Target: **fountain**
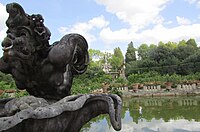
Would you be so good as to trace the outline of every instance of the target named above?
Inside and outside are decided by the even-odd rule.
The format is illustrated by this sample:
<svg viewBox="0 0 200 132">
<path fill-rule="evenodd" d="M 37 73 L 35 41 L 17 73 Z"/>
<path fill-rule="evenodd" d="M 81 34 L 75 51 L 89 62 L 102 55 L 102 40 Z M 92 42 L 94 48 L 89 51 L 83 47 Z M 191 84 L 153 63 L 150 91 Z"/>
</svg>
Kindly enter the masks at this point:
<svg viewBox="0 0 200 132">
<path fill-rule="evenodd" d="M 18 89 L 24 89 L 31 95 L 18 98 L 0 99 L 0 131 L 14 132 L 18 131 L 23 132 L 52 132 L 56 131 L 61 132 L 76 132 L 80 131 L 81 127 L 93 118 L 101 114 L 109 114 L 110 120 L 113 127 L 117 131 L 121 129 L 121 107 L 122 103 L 120 97 L 114 94 L 89 94 L 71 95 L 71 88 L 74 76 L 79 75 L 85 72 L 89 63 L 88 46 L 86 39 L 79 34 L 68 34 L 61 38 L 62 39 L 50 45 L 49 41 L 51 34 L 49 29 L 45 26 L 43 17 L 39 14 L 28 15 L 20 5 L 16 3 L 11 3 L 6 5 L 6 9 L 9 14 L 6 24 L 8 28 L 6 36 L 2 43 L 3 51 L 3 55 L 0 59 L 0 71 L 7 74 L 11 74 Z"/>
</svg>

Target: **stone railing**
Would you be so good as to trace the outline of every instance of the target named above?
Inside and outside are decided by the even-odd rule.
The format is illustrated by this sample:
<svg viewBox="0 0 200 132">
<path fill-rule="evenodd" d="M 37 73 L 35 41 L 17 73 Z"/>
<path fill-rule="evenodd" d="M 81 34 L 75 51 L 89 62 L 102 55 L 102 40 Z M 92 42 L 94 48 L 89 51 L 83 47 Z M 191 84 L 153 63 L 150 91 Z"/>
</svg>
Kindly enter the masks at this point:
<svg viewBox="0 0 200 132">
<path fill-rule="evenodd" d="M 193 84 L 178 84 L 177 86 L 177 90 L 179 90 L 190 91 L 198 88 L 196 84 L 195 83 Z"/>
<path fill-rule="evenodd" d="M 161 89 L 161 85 L 157 85 L 153 86 L 154 85 L 149 86 L 145 86 L 147 85 L 143 86 L 143 90 L 146 91 L 152 91 L 150 92 L 155 91 L 160 91 Z"/>
<path fill-rule="evenodd" d="M 128 92 L 129 91 L 127 86 L 123 86 L 125 87 L 112 87 L 111 90 L 117 90 L 121 92 Z M 102 87 L 104 88 L 93 90 L 92 92 L 93 94 L 102 93 L 108 93 L 108 89 L 107 91 L 108 88 Z"/>
<path fill-rule="evenodd" d="M 161 88 L 161 85 L 144 85 L 142 88 L 142 89 L 137 88 L 133 87 L 133 90 L 129 90 L 127 86 L 116 87 L 112 87 L 111 90 L 115 90 L 113 89 L 123 92 L 133 91 L 137 93 L 139 91 L 141 91 L 142 93 L 142 91 L 146 93 L 147 91 L 147 93 L 150 92 L 158 92 L 163 90 L 165 90 Z M 187 91 L 191 91 L 196 89 L 199 88 L 197 84 L 178 84 L 176 88 L 175 88 L 176 90 Z M 103 90 L 105 94 L 106 93 L 105 90 L 105 88 L 100 89 L 102 90 L 96 90 L 94 91 L 98 93 L 101 92 L 103 93 Z M 167 89 L 166 87 L 165 89 Z"/>
<path fill-rule="evenodd" d="M 123 87 L 111 88 L 113 89 L 111 90 L 116 89 L 119 91 L 124 92 L 128 92 L 128 88 L 129 87 L 125 86 Z"/>
</svg>

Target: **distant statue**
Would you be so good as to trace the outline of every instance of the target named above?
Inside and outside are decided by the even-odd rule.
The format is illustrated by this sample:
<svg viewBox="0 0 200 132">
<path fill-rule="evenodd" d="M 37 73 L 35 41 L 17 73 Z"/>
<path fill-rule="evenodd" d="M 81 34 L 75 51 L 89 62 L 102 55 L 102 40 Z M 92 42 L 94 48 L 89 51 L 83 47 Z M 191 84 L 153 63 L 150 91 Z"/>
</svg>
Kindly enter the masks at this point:
<svg viewBox="0 0 200 132">
<path fill-rule="evenodd" d="M 89 62 L 88 47 L 86 39 L 82 36 L 78 34 L 70 34 L 66 35 L 59 41 L 55 42 L 50 46 L 49 41 L 51 34 L 48 28 L 44 24 L 44 18 L 39 14 L 28 15 L 19 4 L 15 3 L 10 4 L 7 4 L 6 9 L 9 14 L 6 24 L 8 28 L 6 36 L 2 43 L 3 51 L 3 55 L 0 59 L 0 71 L 12 75 L 18 89 L 26 89 L 31 96 L 25 96 L 20 98 L 8 99 L 0 99 L 0 131 L 15 132 L 40 132 L 47 131 L 78 132 L 82 127 L 85 124 L 93 118 L 101 114 L 109 114 L 111 124 L 115 130 L 121 130 L 121 112 L 122 102 L 120 97 L 114 94 L 96 94 L 70 95 L 73 78 L 76 75 L 83 74 L 86 70 Z"/>
<path fill-rule="evenodd" d="M 139 106 L 139 114 L 142 115 L 142 106 Z"/>
<path fill-rule="evenodd" d="M 38 97 L 42 97 L 48 99 L 60 99 L 70 94 L 70 90 L 71 88 L 74 75 L 83 74 L 86 70 L 89 62 L 88 47 L 87 42 L 84 37 L 78 34 L 69 34 L 64 36 L 61 40 L 56 42 L 51 45 L 50 46 L 49 41 L 51 34 L 48 28 L 44 26 L 44 21 L 43 17 L 39 14 L 34 15 L 30 15 L 26 14 L 21 6 L 15 3 L 7 5 L 6 9 L 9 14 L 9 19 L 5 22 L 8 28 L 7 33 L 7 37 L 3 40 L 2 45 L 4 51 L 3 56 L 0 60 L 0 71 L 12 74 L 18 89 L 26 89 L 30 94 Z"/>
</svg>

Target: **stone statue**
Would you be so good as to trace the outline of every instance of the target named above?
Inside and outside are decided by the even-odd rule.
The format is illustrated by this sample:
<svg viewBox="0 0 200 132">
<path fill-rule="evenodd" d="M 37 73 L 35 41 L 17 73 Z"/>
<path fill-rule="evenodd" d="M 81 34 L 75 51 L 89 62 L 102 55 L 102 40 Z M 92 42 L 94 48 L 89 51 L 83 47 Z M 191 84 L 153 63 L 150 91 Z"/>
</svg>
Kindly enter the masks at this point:
<svg viewBox="0 0 200 132">
<path fill-rule="evenodd" d="M 51 34 L 48 28 L 44 26 L 44 21 L 43 17 L 39 14 L 35 15 L 30 15 L 26 14 L 21 6 L 17 4 L 13 3 L 14 4 L 8 4 L 6 9 L 9 14 L 9 19 L 5 22 L 8 28 L 7 32 L 7 36 L 2 43 L 4 54 L 0 61 L 0 70 L 5 73 L 9 73 L 12 74 L 15 81 L 18 89 L 26 89 L 30 94 L 38 97 L 42 97 L 48 99 L 60 99 L 66 96 L 70 95 L 70 91 L 74 75 L 82 74 L 86 71 L 89 60 L 88 50 L 88 45 L 84 37 L 78 34 L 69 34 L 64 36 L 61 40 L 54 43 L 55 44 L 50 45 L 48 41 Z"/>
<path fill-rule="evenodd" d="M 0 131 L 26 131 L 29 127 L 29 131 L 71 131 L 79 131 L 83 125 L 89 121 L 92 118 L 104 113 L 108 113 L 111 119 L 111 123 L 116 130 L 121 130 L 121 118 L 120 114 L 121 110 L 121 100 L 118 96 L 111 94 L 103 94 L 73 95 L 69 97 L 74 76 L 85 72 L 89 63 L 88 46 L 86 39 L 82 36 L 78 34 L 70 34 L 66 35 L 59 41 L 55 42 L 50 46 L 49 41 L 51 34 L 48 28 L 44 24 L 44 18 L 39 14 L 28 15 L 19 4 L 15 3 L 10 4 L 7 4 L 6 9 L 9 14 L 6 24 L 8 28 L 6 36 L 2 43 L 3 51 L 3 57 L 0 58 L 0 71 L 12 75 L 18 89 L 26 89 L 31 96 L 23 97 L 19 99 L 8 99 L 0 100 L 0 104 L 3 108 L 0 107 Z M 30 125 L 35 125 L 34 128 L 30 129 Z M 57 124 L 54 122 L 60 122 Z"/>
</svg>

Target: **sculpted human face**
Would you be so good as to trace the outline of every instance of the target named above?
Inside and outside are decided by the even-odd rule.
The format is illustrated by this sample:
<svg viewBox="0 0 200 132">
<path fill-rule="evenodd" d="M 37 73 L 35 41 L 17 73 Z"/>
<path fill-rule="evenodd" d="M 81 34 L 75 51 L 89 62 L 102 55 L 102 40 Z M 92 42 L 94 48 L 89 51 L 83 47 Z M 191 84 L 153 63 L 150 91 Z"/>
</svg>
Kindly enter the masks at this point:
<svg viewBox="0 0 200 132">
<path fill-rule="evenodd" d="M 31 54 L 34 50 L 32 45 L 34 42 L 32 38 L 33 38 L 32 33 L 30 29 L 25 27 L 18 27 L 20 28 L 9 30 L 7 31 L 7 35 L 5 39 L 3 40 L 2 45 L 4 53 L 3 55 L 5 59 L 11 58 L 14 57 L 22 59 L 27 59 L 29 58 Z"/>
</svg>

